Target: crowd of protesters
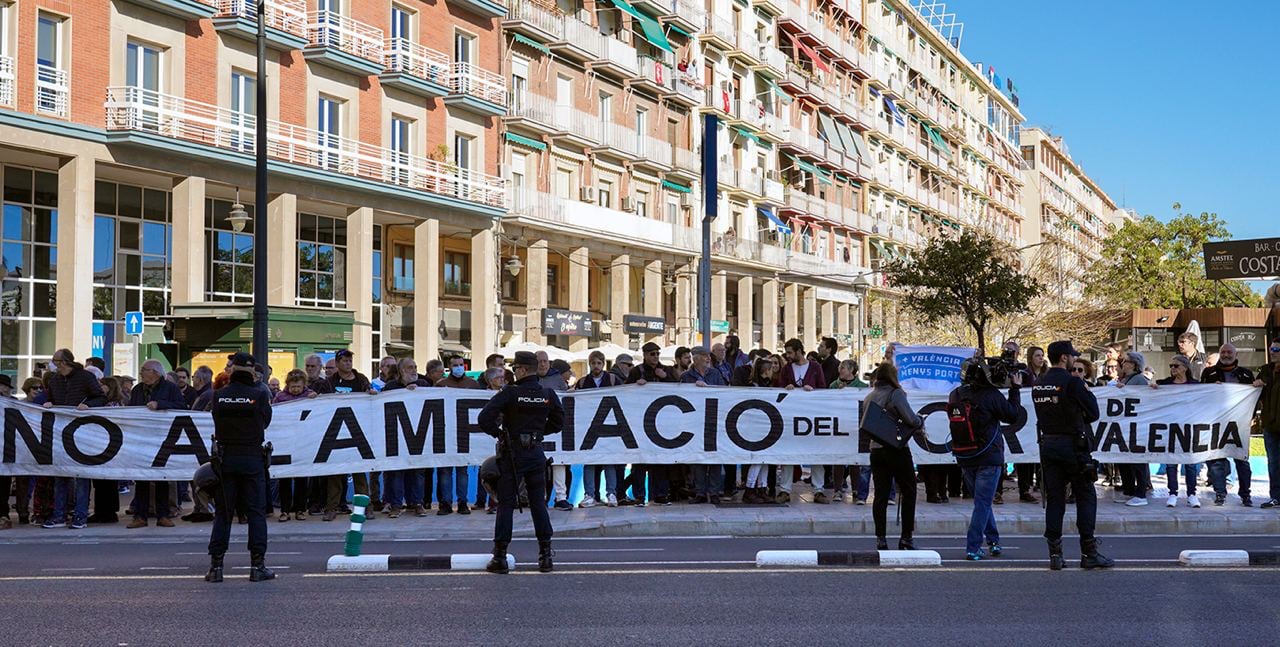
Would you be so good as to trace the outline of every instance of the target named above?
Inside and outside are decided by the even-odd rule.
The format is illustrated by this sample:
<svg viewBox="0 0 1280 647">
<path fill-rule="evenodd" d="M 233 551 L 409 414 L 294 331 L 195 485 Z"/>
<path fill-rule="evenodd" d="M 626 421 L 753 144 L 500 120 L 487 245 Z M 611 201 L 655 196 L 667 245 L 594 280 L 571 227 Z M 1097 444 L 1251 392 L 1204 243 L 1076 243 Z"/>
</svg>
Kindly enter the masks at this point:
<svg viewBox="0 0 1280 647">
<path fill-rule="evenodd" d="M 813 504 L 872 502 L 877 527 L 883 525 L 888 506 L 900 503 L 904 527 L 913 522 L 918 484 L 924 483 L 926 504 L 939 504 L 971 496 L 957 465 L 913 466 L 909 452 L 871 444 L 872 465 L 589 465 L 582 468 L 583 495 L 578 507 L 734 503 L 776 505 L 800 499 L 796 483 L 811 485 Z M 629 354 L 616 355 L 611 366 L 603 352 L 591 353 L 584 375 L 576 376 L 571 365 L 538 352 L 538 375 L 543 384 L 558 391 L 619 387 L 626 384 L 679 383 L 693 388 L 731 386 L 811 390 L 874 387 L 865 397 L 898 412 L 905 424 L 919 426 L 919 417 L 907 406 L 891 360 L 863 374 L 857 360 L 838 358 L 836 340 L 824 337 L 817 349 L 807 352 L 800 340 L 787 340 L 780 355 L 763 349 L 744 351 L 735 335 L 720 344 L 676 349 L 673 365 L 663 364 L 658 344 L 645 343 L 638 362 Z M 211 504 L 185 483 L 0 476 L 0 530 L 11 528 L 11 499 L 20 525 L 80 529 L 91 523 L 118 523 L 122 495 L 132 495 L 123 509 L 131 528 L 173 526 L 175 519 L 193 523 L 212 521 Z M 373 500 L 367 518 L 461 514 L 495 510 L 482 488 L 471 488 L 475 467 L 457 466 L 318 477 L 272 479 L 269 512 L 279 523 L 319 518 L 329 522 L 348 511 L 349 489 Z M 125 376 L 104 377 L 101 358 L 81 364 L 64 348 L 54 353 L 50 370 L 25 380 L 16 394 L 8 376 L 0 376 L 0 397 L 19 397 L 41 406 L 94 407 L 143 406 L 153 410 L 179 409 L 208 410 L 212 392 L 228 383 L 228 373 L 200 366 L 193 373 L 181 367 L 168 372 L 158 360 L 143 362 L 138 380 Z M 1255 372 L 1238 365 L 1235 348 L 1227 343 L 1211 356 L 1195 352 L 1198 340 L 1189 332 L 1178 339 L 1181 352 L 1170 361 L 1167 377 L 1157 379 L 1141 354 L 1109 346 L 1101 368 L 1081 356 L 1071 369 L 1091 386 L 1115 385 L 1125 388 L 1169 388 L 1198 382 L 1251 384 L 1262 388 L 1260 423 L 1268 453 L 1271 493 L 1263 508 L 1280 507 L 1280 389 L 1273 386 L 1280 366 L 1280 341 L 1269 345 L 1269 363 Z M 413 358 L 383 357 L 372 380 L 354 369 L 352 352 L 343 349 L 327 360 L 316 354 L 305 357 L 302 367 L 274 377 L 269 366 L 258 366 L 259 380 L 276 404 L 339 393 L 381 392 L 422 388 L 500 389 L 514 381 L 502 355 L 488 355 L 481 370 L 469 371 L 463 357 L 429 360 L 420 368 Z M 1130 506 L 1146 505 L 1153 492 L 1149 464 L 1111 465 L 1101 477 Z M 1215 505 L 1226 504 L 1228 477 L 1234 466 L 1241 505 L 1252 506 L 1248 461 L 1220 459 L 1206 464 Z M 1168 465 L 1159 468 L 1168 478 L 1167 506 L 1198 506 L 1199 465 Z M 1002 505 L 1006 479 L 1016 480 L 1019 501 L 1037 503 L 1037 465 L 1019 464 L 1002 470 L 994 502 Z M 573 470 L 557 463 L 551 467 L 548 503 L 561 511 L 574 509 L 569 499 Z M 1022 385 L 1028 389 L 1048 368 L 1042 348 L 1028 347 Z M 1003 350 L 1016 359 L 1023 350 L 1011 341 Z"/>
</svg>

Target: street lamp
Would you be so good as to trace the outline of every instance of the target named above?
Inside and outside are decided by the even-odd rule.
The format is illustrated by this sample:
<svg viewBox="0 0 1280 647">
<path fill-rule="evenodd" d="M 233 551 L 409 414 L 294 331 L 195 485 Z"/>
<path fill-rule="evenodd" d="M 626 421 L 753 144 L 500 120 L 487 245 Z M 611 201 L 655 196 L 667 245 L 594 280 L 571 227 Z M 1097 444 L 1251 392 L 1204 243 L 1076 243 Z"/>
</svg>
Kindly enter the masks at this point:
<svg viewBox="0 0 1280 647">
<path fill-rule="evenodd" d="M 523 264 L 518 257 L 513 257 L 504 264 L 505 269 L 512 277 L 517 277 L 523 268 Z"/>
<path fill-rule="evenodd" d="M 240 201 L 239 196 L 239 190 L 237 187 L 235 203 L 232 206 L 229 214 L 228 219 L 235 233 L 242 233 L 250 219 L 244 206 Z"/>
<path fill-rule="evenodd" d="M 664 280 L 662 287 L 666 295 L 669 296 L 673 293 L 677 286 L 676 283 L 670 275 L 667 275 Z"/>
<path fill-rule="evenodd" d="M 259 0 L 256 4 L 257 23 L 256 44 L 257 75 L 255 85 L 256 95 L 255 126 L 255 185 L 253 302 L 252 315 L 253 322 L 252 333 L 253 356 L 259 364 L 266 365 L 268 358 L 268 348 L 267 261 L 268 245 L 266 216 L 268 183 L 267 170 L 267 112 L 266 33 L 265 0 Z"/>
</svg>

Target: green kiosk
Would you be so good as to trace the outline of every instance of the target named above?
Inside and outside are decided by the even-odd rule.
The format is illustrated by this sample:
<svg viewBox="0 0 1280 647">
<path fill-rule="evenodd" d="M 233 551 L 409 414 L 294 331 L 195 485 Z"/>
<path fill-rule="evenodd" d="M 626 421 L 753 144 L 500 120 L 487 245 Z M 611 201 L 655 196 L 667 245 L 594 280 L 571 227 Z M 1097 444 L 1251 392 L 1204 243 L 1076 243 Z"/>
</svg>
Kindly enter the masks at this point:
<svg viewBox="0 0 1280 647">
<path fill-rule="evenodd" d="M 229 354 L 239 350 L 250 351 L 253 327 L 252 305 L 248 304 L 201 303 L 203 304 L 174 305 L 169 319 L 172 323 L 172 338 L 177 344 L 177 363 L 193 369 L 206 364 L 217 373 L 224 368 Z M 270 306 L 268 314 L 269 360 L 273 375 L 282 381 L 289 370 L 301 367 L 303 358 L 315 352 L 328 359 L 336 352 L 351 345 L 355 323 L 352 310 Z"/>
</svg>

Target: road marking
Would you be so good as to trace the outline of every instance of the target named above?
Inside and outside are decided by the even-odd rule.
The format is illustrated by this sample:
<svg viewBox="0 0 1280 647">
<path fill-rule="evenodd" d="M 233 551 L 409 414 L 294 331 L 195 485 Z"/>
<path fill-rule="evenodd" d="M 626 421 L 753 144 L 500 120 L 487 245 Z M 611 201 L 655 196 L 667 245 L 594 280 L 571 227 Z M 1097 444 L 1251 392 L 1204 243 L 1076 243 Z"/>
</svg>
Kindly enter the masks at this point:
<svg viewBox="0 0 1280 647">
<path fill-rule="evenodd" d="M 148 571 L 180 570 L 189 570 L 190 566 L 144 566 L 139 568 L 139 570 Z"/>
<path fill-rule="evenodd" d="M 564 565 L 577 566 L 619 566 L 623 565 L 648 566 L 680 565 L 684 564 L 697 565 L 755 565 L 755 560 L 677 560 L 673 561 L 612 561 L 590 562 L 559 562 Z"/>
<path fill-rule="evenodd" d="M 606 576 L 631 575 L 742 574 L 849 573 L 853 572 L 874 573 L 894 572 L 903 574 L 936 572 L 957 573 L 974 573 L 975 569 L 962 566 L 957 567 L 942 566 L 936 567 L 888 568 L 883 567 L 797 568 L 772 568 L 750 569 L 725 568 L 677 569 L 619 569 L 565 570 L 546 574 L 538 573 L 534 570 L 512 571 L 514 575 L 532 576 L 555 575 L 601 575 Z M 400 571 L 396 572 L 364 573 L 315 573 L 301 574 L 303 578 L 322 577 L 429 577 L 452 576 L 487 576 L 491 574 L 481 571 Z M 1194 573 L 1248 571 L 1259 571 L 1258 567 L 1229 567 L 1194 570 L 1179 566 L 1128 567 L 1113 572 L 1167 572 Z M 987 569 L 982 572 L 1001 573 L 1019 572 L 1038 573 L 1050 573 L 1046 567 L 1007 567 Z M 1079 569 L 1072 568 L 1067 572 L 1085 573 Z"/>
<path fill-rule="evenodd" d="M 579 552 L 584 553 L 598 553 L 619 552 L 623 553 L 630 552 L 665 552 L 666 548 L 557 548 L 554 552 L 559 553 Z"/>
<path fill-rule="evenodd" d="M 289 566 L 278 566 L 275 565 L 268 567 L 271 570 L 286 570 L 292 568 Z M 235 570 L 248 570 L 252 567 L 248 566 L 233 566 L 232 568 Z"/>
<path fill-rule="evenodd" d="M 95 570 L 95 567 L 64 567 L 60 568 L 44 568 L 40 570 L 43 572 L 78 572 L 91 571 Z"/>
<path fill-rule="evenodd" d="M 178 552 L 174 555 L 183 556 L 206 556 L 209 554 L 206 550 L 202 552 Z M 287 555 L 302 555 L 302 552 L 269 551 L 272 556 Z M 226 556 L 240 556 L 247 555 L 250 553 L 244 552 L 227 552 Z"/>
<path fill-rule="evenodd" d="M 1047 563 L 1047 559 L 1008 559 L 1000 557 L 985 557 L 981 562 L 994 565 L 1001 562 L 1012 563 Z M 1175 562 L 1178 560 L 1162 559 L 1113 559 L 1118 563 L 1153 563 L 1157 564 Z M 943 559 L 944 562 L 964 563 L 971 561 L 966 559 Z"/>
</svg>

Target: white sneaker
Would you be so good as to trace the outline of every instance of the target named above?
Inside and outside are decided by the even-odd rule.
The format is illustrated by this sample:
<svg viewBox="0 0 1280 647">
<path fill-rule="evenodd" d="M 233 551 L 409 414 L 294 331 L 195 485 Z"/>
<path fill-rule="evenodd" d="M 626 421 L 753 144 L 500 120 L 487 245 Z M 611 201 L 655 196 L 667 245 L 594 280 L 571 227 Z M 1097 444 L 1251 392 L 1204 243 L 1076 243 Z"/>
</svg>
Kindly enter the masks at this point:
<svg viewBox="0 0 1280 647">
<path fill-rule="evenodd" d="M 1199 498 L 1195 495 L 1189 495 L 1187 498 L 1188 505 L 1192 508 L 1200 508 L 1201 506 Z"/>
<path fill-rule="evenodd" d="M 618 506 L 618 502 L 617 498 L 615 494 L 607 494 L 607 506 L 612 508 Z"/>
<path fill-rule="evenodd" d="M 589 508 L 594 507 L 599 504 L 593 497 L 589 496 L 585 496 L 579 504 L 579 508 Z"/>
<path fill-rule="evenodd" d="M 1169 496 L 1166 503 L 1167 507 L 1176 507 L 1178 503 L 1179 496 L 1175 494 Z"/>
<path fill-rule="evenodd" d="M 1147 506 L 1149 502 L 1145 497 L 1137 497 L 1136 496 L 1125 502 L 1125 506 L 1136 507 Z"/>
</svg>

